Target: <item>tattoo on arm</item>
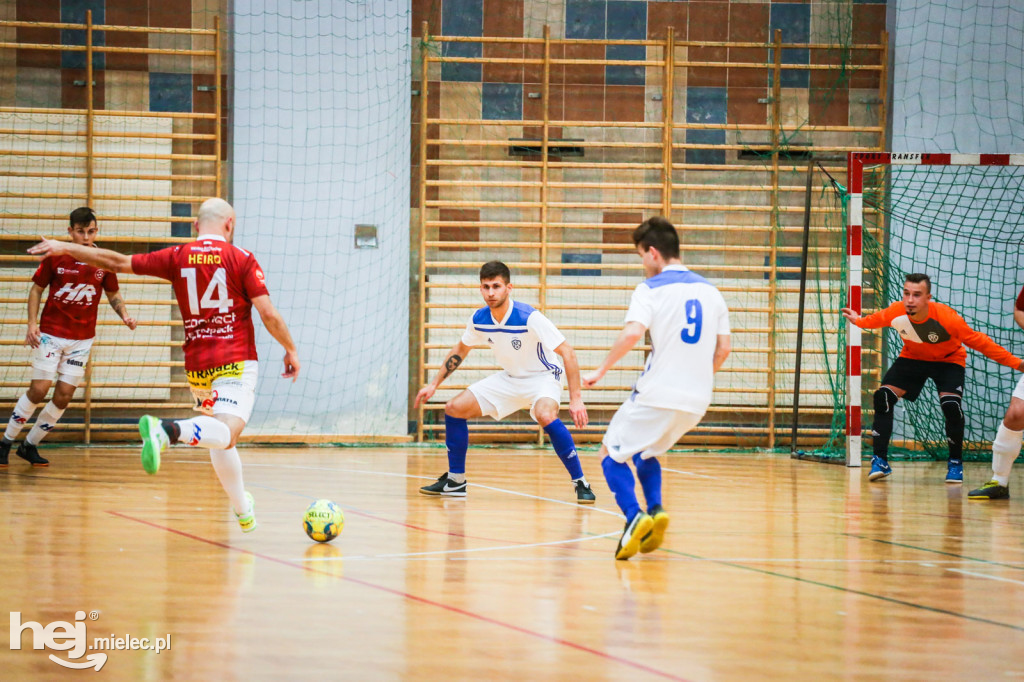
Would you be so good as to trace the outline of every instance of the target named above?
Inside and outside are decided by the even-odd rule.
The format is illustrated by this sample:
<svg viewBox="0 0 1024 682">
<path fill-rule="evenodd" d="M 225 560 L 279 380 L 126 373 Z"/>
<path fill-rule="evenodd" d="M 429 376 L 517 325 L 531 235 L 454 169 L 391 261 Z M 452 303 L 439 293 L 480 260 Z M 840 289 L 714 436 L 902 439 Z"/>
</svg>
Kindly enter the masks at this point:
<svg viewBox="0 0 1024 682">
<path fill-rule="evenodd" d="M 446 378 L 454 372 L 462 362 L 462 358 L 458 354 L 454 354 L 445 361 L 445 372 L 442 378 Z"/>
<path fill-rule="evenodd" d="M 111 298 L 109 302 L 111 306 L 120 317 L 124 320 L 125 314 L 125 302 L 119 293 Z"/>
</svg>

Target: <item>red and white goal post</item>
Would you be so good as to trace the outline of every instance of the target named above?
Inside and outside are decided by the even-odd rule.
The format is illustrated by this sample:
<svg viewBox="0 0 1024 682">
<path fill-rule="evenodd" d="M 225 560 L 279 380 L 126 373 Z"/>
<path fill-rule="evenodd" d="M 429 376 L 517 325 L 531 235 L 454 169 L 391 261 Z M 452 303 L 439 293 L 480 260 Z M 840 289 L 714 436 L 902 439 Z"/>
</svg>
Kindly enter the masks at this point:
<svg viewBox="0 0 1024 682">
<path fill-rule="evenodd" d="M 849 152 L 848 157 L 848 213 L 847 248 L 848 281 L 847 306 L 860 315 L 862 311 L 863 253 L 863 172 L 865 166 L 894 165 L 971 166 L 1024 166 L 1024 154 L 948 154 L 869 152 Z M 846 466 L 860 468 L 863 430 L 861 364 L 862 330 L 853 324 L 847 321 L 846 366 L 847 370 L 846 423 Z"/>
</svg>

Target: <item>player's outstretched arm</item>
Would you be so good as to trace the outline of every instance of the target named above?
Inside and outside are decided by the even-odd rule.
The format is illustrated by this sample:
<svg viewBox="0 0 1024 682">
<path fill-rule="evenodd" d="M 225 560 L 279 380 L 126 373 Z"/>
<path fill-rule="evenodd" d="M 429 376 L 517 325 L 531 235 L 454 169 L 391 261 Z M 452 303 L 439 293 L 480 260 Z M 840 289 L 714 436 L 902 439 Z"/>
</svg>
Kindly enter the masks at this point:
<svg viewBox="0 0 1024 682">
<path fill-rule="evenodd" d="M 972 329 L 959 314 L 953 313 L 953 324 L 959 328 L 961 341 L 965 345 L 981 353 L 990 359 L 1017 370 L 1024 371 L 1024 362 L 982 332 Z"/>
<path fill-rule="evenodd" d="M 106 293 L 110 306 L 118 315 L 129 329 L 135 331 L 138 322 L 128 314 L 125 302 L 119 291 L 112 292 L 108 291 Z"/>
<path fill-rule="evenodd" d="M 605 359 L 595 370 L 583 376 L 582 381 L 583 385 L 588 388 L 594 386 L 627 352 L 631 350 L 644 335 L 646 328 L 642 323 L 632 321 L 627 323 L 617 338 Z"/>
<path fill-rule="evenodd" d="M 904 307 L 901 301 L 896 301 L 888 307 L 866 316 L 862 316 L 851 308 L 847 307 L 842 308 L 841 313 L 846 319 L 856 326 L 862 329 L 872 329 L 886 327 L 898 316 L 906 314 Z"/>
<path fill-rule="evenodd" d="M 841 313 L 847 320 L 856 325 L 859 320 L 861 319 L 861 315 L 852 309 L 853 308 L 845 307 L 841 309 Z"/>
<path fill-rule="evenodd" d="M 574 348 L 566 341 L 554 349 L 563 359 L 570 396 L 569 410 L 576 428 L 584 428 L 590 422 L 582 398 L 580 372 L 577 358 Z"/>
<path fill-rule="evenodd" d="M 445 379 L 449 376 L 458 368 L 468 355 L 472 348 L 466 345 L 460 340 L 449 352 L 441 368 L 430 383 L 419 390 L 415 398 L 413 407 L 417 408 L 432 398 L 437 389 Z"/>
<path fill-rule="evenodd" d="M 41 339 L 38 323 L 39 317 L 39 306 L 44 289 L 33 283 L 28 296 L 28 319 L 26 339 L 26 344 L 34 349 L 39 346 Z"/>
<path fill-rule="evenodd" d="M 717 373 L 731 352 L 731 336 L 728 334 L 719 334 L 717 337 L 716 346 L 713 358 L 713 370 Z"/>
<path fill-rule="evenodd" d="M 268 295 L 253 297 L 252 304 L 257 310 L 265 327 L 285 350 L 283 378 L 292 378 L 293 382 L 297 379 L 300 369 L 300 365 L 295 345 L 285 322 L 271 301 Z"/>
<path fill-rule="evenodd" d="M 1004 348 L 982 332 L 972 330 L 962 338 L 964 344 L 989 358 L 1003 365 L 1024 372 L 1024 361 L 1014 355 L 1008 350 Z"/>
<path fill-rule="evenodd" d="M 28 253 L 44 258 L 50 256 L 69 255 L 81 262 L 103 269 L 119 273 L 133 273 L 131 262 L 131 257 L 111 250 L 48 239 L 41 237 L 40 243 L 28 249 Z"/>
</svg>

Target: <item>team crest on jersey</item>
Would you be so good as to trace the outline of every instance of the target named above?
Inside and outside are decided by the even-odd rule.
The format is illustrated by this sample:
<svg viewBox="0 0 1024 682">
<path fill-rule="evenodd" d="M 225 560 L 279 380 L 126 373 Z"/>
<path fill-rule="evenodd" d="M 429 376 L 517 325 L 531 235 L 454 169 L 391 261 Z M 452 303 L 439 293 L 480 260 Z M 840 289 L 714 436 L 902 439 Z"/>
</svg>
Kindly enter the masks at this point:
<svg viewBox="0 0 1024 682">
<path fill-rule="evenodd" d="M 95 276 L 98 281 L 102 281 L 105 275 L 105 271 L 99 269 L 95 272 Z"/>
<path fill-rule="evenodd" d="M 521 340 L 517 338 L 516 338 L 512 340 L 512 345 L 514 349 L 518 351 L 521 348 L 522 344 Z"/>
<path fill-rule="evenodd" d="M 928 340 L 932 343 L 937 343 L 939 340 L 939 335 L 935 332 L 930 332 L 928 335 Z"/>
<path fill-rule="evenodd" d="M 260 282 L 264 282 L 265 280 L 265 276 L 261 269 L 260 268 L 256 268 L 254 272 L 254 273 L 256 277 Z"/>
</svg>

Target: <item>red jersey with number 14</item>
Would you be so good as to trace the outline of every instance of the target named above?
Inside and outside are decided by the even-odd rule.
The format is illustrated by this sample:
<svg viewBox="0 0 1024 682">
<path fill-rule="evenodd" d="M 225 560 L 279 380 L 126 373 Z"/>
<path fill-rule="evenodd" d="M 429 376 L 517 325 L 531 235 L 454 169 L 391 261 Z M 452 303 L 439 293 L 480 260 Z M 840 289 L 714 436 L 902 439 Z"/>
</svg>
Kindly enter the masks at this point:
<svg viewBox="0 0 1024 682">
<path fill-rule="evenodd" d="M 39 328 L 45 334 L 71 340 L 81 340 L 94 338 L 101 291 L 118 292 L 118 281 L 115 274 L 77 261 L 68 255 L 46 257 L 41 263 L 31 279 L 40 288 L 50 288 L 40 321 Z"/>
<path fill-rule="evenodd" d="M 263 273 L 252 253 L 228 244 L 223 238 L 206 235 L 193 242 L 149 253 L 132 255 L 132 271 L 137 274 L 154 276 L 169 280 L 172 284 L 183 320 L 185 339 L 183 346 L 186 371 L 202 371 L 231 363 L 257 359 L 254 330 L 251 313 L 253 298 L 268 294 Z"/>
</svg>

